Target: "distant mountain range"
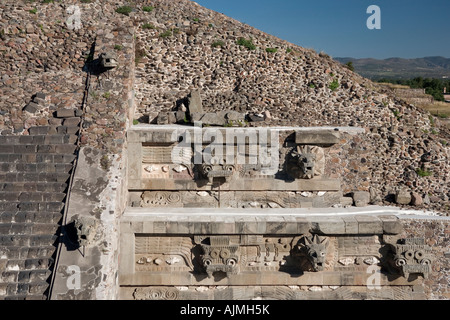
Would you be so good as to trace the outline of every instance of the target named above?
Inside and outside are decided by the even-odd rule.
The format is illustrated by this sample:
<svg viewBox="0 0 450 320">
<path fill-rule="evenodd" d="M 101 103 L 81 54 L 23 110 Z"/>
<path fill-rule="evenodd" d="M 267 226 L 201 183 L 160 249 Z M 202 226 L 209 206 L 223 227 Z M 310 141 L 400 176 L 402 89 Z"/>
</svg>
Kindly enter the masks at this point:
<svg viewBox="0 0 450 320">
<path fill-rule="evenodd" d="M 426 78 L 450 78 L 450 59 L 438 56 L 434 57 L 428 57 L 412 59 L 396 58 L 392 58 L 381 60 L 370 58 L 358 59 L 346 57 L 333 59 L 345 64 L 350 61 L 352 62 L 356 72 L 365 77 L 373 80 L 377 80 L 381 78 L 398 79 L 408 79 L 418 77 L 420 76 Z"/>
</svg>

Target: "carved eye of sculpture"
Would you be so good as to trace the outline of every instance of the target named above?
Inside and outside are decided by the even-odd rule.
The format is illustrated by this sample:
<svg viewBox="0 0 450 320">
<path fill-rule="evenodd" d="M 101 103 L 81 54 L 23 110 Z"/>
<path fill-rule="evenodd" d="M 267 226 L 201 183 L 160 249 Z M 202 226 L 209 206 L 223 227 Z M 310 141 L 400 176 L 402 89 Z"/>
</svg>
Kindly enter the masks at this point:
<svg viewBox="0 0 450 320">
<path fill-rule="evenodd" d="M 210 256 L 214 259 L 218 258 L 220 252 L 218 251 L 220 250 L 215 249 L 210 252 Z"/>
<path fill-rule="evenodd" d="M 227 265 L 230 266 L 235 266 L 237 262 L 235 259 L 228 259 L 226 262 Z"/>
<path fill-rule="evenodd" d="M 212 169 L 212 166 L 208 165 L 203 167 L 204 172 L 207 172 L 205 173 L 212 171 L 213 167 Z"/>
<path fill-rule="evenodd" d="M 220 257 L 223 259 L 227 259 L 230 255 L 230 251 L 227 249 L 222 249 L 220 252 Z"/>
<path fill-rule="evenodd" d="M 406 265 L 406 260 L 404 259 L 397 259 L 395 262 L 396 266 L 401 266 Z"/>
<path fill-rule="evenodd" d="M 431 263 L 432 262 L 428 259 L 424 259 L 420 261 L 420 264 L 425 265 L 430 265 Z"/>
<path fill-rule="evenodd" d="M 413 250 L 409 250 L 405 252 L 404 255 L 407 259 L 412 259 L 414 256 L 414 252 Z"/>
<path fill-rule="evenodd" d="M 415 252 L 415 258 L 420 261 L 421 260 L 422 260 L 424 256 L 424 252 L 421 250 L 419 250 Z"/>
<path fill-rule="evenodd" d="M 320 255 L 320 256 L 324 257 L 325 256 L 325 252 L 321 252 Z"/>
<path fill-rule="evenodd" d="M 234 169 L 234 167 L 230 165 L 226 165 L 225 167 L 224 165 L 224 170 L 227 171 L 232 172 Z"/>
<path fill-rule="evenodd" d="M 212 265 L 212 261 L 209 259 L 205 259 L 203 262 L 205 266 L 209 266 Z"/>
</svg>

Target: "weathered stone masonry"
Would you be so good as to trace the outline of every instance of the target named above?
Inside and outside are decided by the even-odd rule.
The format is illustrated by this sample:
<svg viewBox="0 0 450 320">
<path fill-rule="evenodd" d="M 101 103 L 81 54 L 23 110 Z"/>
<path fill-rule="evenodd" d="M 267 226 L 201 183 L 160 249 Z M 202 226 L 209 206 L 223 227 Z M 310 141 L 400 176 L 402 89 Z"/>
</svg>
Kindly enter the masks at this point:
<svg viewBox="0 0 450 320">
<path fill-rule="evenodd" d="M 117 295 L 118 241 L 117 235 L 119 231 L 118 222 L 125 206 L 126 185 L 127 181 L 126 171 L 127 157 L 123 153 L 126 147 L 125 130 L 130 124 L 131 115 L 133 115 L 134 54 L 132 26 L 128 28 L 118 28 L 106 21 L 96 36 L 94 57 L 99 57 L 103 53 L 114 52 L 114 45 L 110 43 L 112 38 L 123 46 L 122 51 L 114 55 L 118 66 L 98 74 L 92 73 L 89 91 L 89 97 L 85 110 L 78 167 L 74 179 L 67 219 L 68 223 L 78 225 L 78 234 L 66 234 L 66 243 L 75 243 L 75 248 L 85 251 L 83 254 L 70 252 L 75 249 L 68 246 L 63 249 L 55 282 L 55 289 L 52 299 L 114 299 Z M 81 266 L 82 287 L 78 289 L 71 289 L 66 286 L 67 279 L 70 275 L 66 269 L 73 264 Z M 80 244 L 76 239 L 80 234 L 91 240 Z"/>
</svg>

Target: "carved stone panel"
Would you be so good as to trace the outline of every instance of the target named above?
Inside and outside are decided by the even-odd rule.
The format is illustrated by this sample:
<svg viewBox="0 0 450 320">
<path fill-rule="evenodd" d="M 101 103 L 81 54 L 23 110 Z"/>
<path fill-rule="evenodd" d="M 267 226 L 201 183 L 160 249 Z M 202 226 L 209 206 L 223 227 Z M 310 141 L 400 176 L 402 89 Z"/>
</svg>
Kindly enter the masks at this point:
<svg viewBox="0 0 450 320">
<path fill-rule="evenodd" d="M 301 237 L 294 246 L 293 255 L 301 260 L 300 264 L 303 271 L 314 271 L 312 272 L 323 271 L 325 268 L 325 263 L 327 262 L 327 258 L 332 251 L 330 243 L 330 239 L 326 237 L 322 237 L 315 234 L 311 236 L 306 235 Z"/>
<path fill-rule="evenodd" d="M 325 191 L 340 191 L 340 180 L 336 177 L 325 176 L 325 156 L 329 151 L 329 144 L 316 143 L 315 137 L 309 144 L 297 143 L 295 139 L 294 130 L 271 131 L 245 130 L 237 131 L 223 129 L 217 130 L 186 128 L 182 129 L 156 129 L 152 131 L 132 131 L 129 138 L 133 141 L 129 150 L 129 190 L 173 190 L 187 190 L 191 191 L 212 190 L 220 185 L 222 190 L 243 191 Z M 294 206 L 303 207 L 308 205 L 301 203 Z"/>
<path fill-rule="evenodd" d="M 325 160 L 324 151 L 321 147 L 305 145 L 306 146 L 298 146 L 290 153 L 290 157 L 288 158 L 287 167 L 288 173 L 292 176 L 297 179 L 311 179 L 316 176 L 320 176 L 324 174 Z"/>
<path fill-rule="evenodd" d="M 364 286 L 285 286 L 278 285 L 274 286 L 253 286 L 249 287 L 237 286 L 188 286 L 168 287 L 159 286 L 149 287 L 127 288 L 126 293 L 121 296 L 125 299 L 144 300 L 245 300 L 259 299 L 270 300 L 362 300 L 405 300 L 424 299 L 424 294 L 421 292 L 416 292 L 414 288 L 410 286 L 399 286 L 385 287 L 381 290 L 372 290 Z"/>
<path fill-rule="evenodd" d="M 431 271 L 431 264 L 433 260 L 432 251 L 431 247 L 425 244 L 425 238 L 408 238 L 399 240 L 398 243 L 392 246 L 393 254 L 393 263 L 405 278 L 409 278 L 409 274 L 421 274 L 426 279 Z"/>
<path fill-rule="evenodd" d="M 292 246 L 293 237 L 265 237 L 261 235 L 243 235 L 230 237 L 228 236 L 218 236 L 195 237 L 195 243 L 199 244 L 202 248 L 201 258 L 206 272 L 210 277 L 215 271 L 222 271 L 229 275 L 241 272 L 258 271 L 269 271 L 290 270 L 298 273 L 299 269 L 293 266 L 294 260 L 290 257 L 290 253 Z"/>
<path fill-rule="evenodd" d="M 239 265 L 240 259 L 239 244 L 231 244 L 229 236 L 209 236 L 209 242 L 201 242 L 200 245 L 202 250 L 201 257 L 203 266 L 209 278 L 213 276 L 211 275 L 216 272 L 225 272 L 227 276 L 239 273 Z"/>
<path fill-rule="evenodd" d="M 242 286 L 273 285 L 350 286 L 385 285 L 415 285 L 421 283 L 421 278 L 416 277 L 408 278 L 409 274 L 419 274 L 426 278 L 431 271 L 430 267 L 433 260 L 430 247 L 425 245 L 423 240 L 407 239 L 393 243 L 385 243 L 384 237 L 376 235 L 333 235 L 327 236 L 307 231 L 303 234 L 274 234 L 275 229 L 266 234 L 251 233 L 243 234 L 236 233 L 224 234 L 204 233 L 186 217 L 178 226 L 188 233 L 177 235 L 166 234 L 169 222 L 156 221 L 152 225 L 142 224 L 131 225 L 133 240 L 125 241 L 134 247 L 122 247 L 120 283 L 126 286 L 204 286 L 219 285 Z M 387 261 L 391 263 L 390 269 L 386 265 Z M 165 295 L 155 293 L 159 298 Z"/>
<path fill-rule="evenodd" d="M 256 208 L 260 209 L 275 208 L 322 207 L 331 207 L 334 203 L 339 202 L 342 195 L 342 192 L 293 192 L 271 191 L 234 191 L 220 190 L 216 184 L 214 190 L 206 191 L 175 191 L 171 190 L 165 191 L 146 191 L 134 194 L 132 202 L 134 207 L 162 207 L 179 208 L 183 207 L 187 208 L 198 207 L 221 208 Z"/>
<path fill-rule="evenodd" d="M 298 236 L 240 235 L 206 235 L 190 237 L 154 236 L 138 235 L 135 239 L 135 272 L 156 271 L 192 271 L 196 274 L 205 273 L 209 278 L 219 271 L 228 277 L 244 272 L 264 272 L 281 271 L 293 274 L 301 274 L 307 272 L 336 271 L 354 271 L 365 272 L 369 265 L 378 265 L 383 258 L 383 247 L 377 236 L 358 236 L 326 237 L 315 234 L 307 234 Z M 418 258 L 423 252 L 423 264 L 431 260 L 427 250 L 421 247 L 416 250 Z M 400 259 L 405 258 L 406 251 L 399 245 L 395 263 L 401 265 Z M 405 272 L 414 268 L 404 268 Z M 408 265 L 412 265 L 412 261 L 408 260 Z M 159 231 L 155 225 L 154 232 Z"/>
<path fill-rule="evenodd" d="M 338 258 L 335 266 L 335 270 L 353 270 L 355 271 L 366 270 L 369 265 L 378 265 L 382 258 L 382 243 L 377 235 L 366 236 L 343 236 L 338 238 Z"/>
<path fill-rule="evenodd" d="M 142 148 L 142 162 L 146 164 L 163 164 L 172 163 L 172 149 L 173 149 L 172 145 L 164 146 L 153 146 L 143 145 Z"/>
<path fill-rule="evenodd" d="M 135 239 L 135 269 L 137 272 L 144 271 L 190 271 L 194 269 L 191 252 L 192 246 L 192 240 L 188 237 L 172 237 L 138 236 Z"/>
<path fill-rule="evenodd" d="M 141 207 L 158 207 L 162 206 L 167 207 L 179 207 L 182 205 L 181 200 L 181 194 L 177 192 L 153 191 L 147 191 L 142 194 Z"/>
<path fill-rule="evenodd" d="M 138 288 L 134 290 L 133 295 L 134 300 L 179 300 L 180 291 L 179 289 L 170 287 L 150 287 L 148 288 Z"/>
</svg>

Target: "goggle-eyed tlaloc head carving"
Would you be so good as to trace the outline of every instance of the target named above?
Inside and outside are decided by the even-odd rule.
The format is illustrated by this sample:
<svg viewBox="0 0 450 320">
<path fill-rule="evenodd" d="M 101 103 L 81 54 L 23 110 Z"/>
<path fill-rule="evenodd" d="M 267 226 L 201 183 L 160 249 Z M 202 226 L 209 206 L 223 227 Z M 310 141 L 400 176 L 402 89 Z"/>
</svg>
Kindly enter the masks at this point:
<svg viewBox="0 0 450 320">
<path fill-rule="evenodd" d="M 209 183 L 212 183 L 214 178 L 223 178 L 228 182 L 236 170 L 234 165 L 228 164 L 226 164 L 224 159 L 217 160 L 215 158 L 211 159 L 210 163 L 206 163 L 202 165 L 202 172 L 205 177 L 209 179 Z"/>
</svg>

